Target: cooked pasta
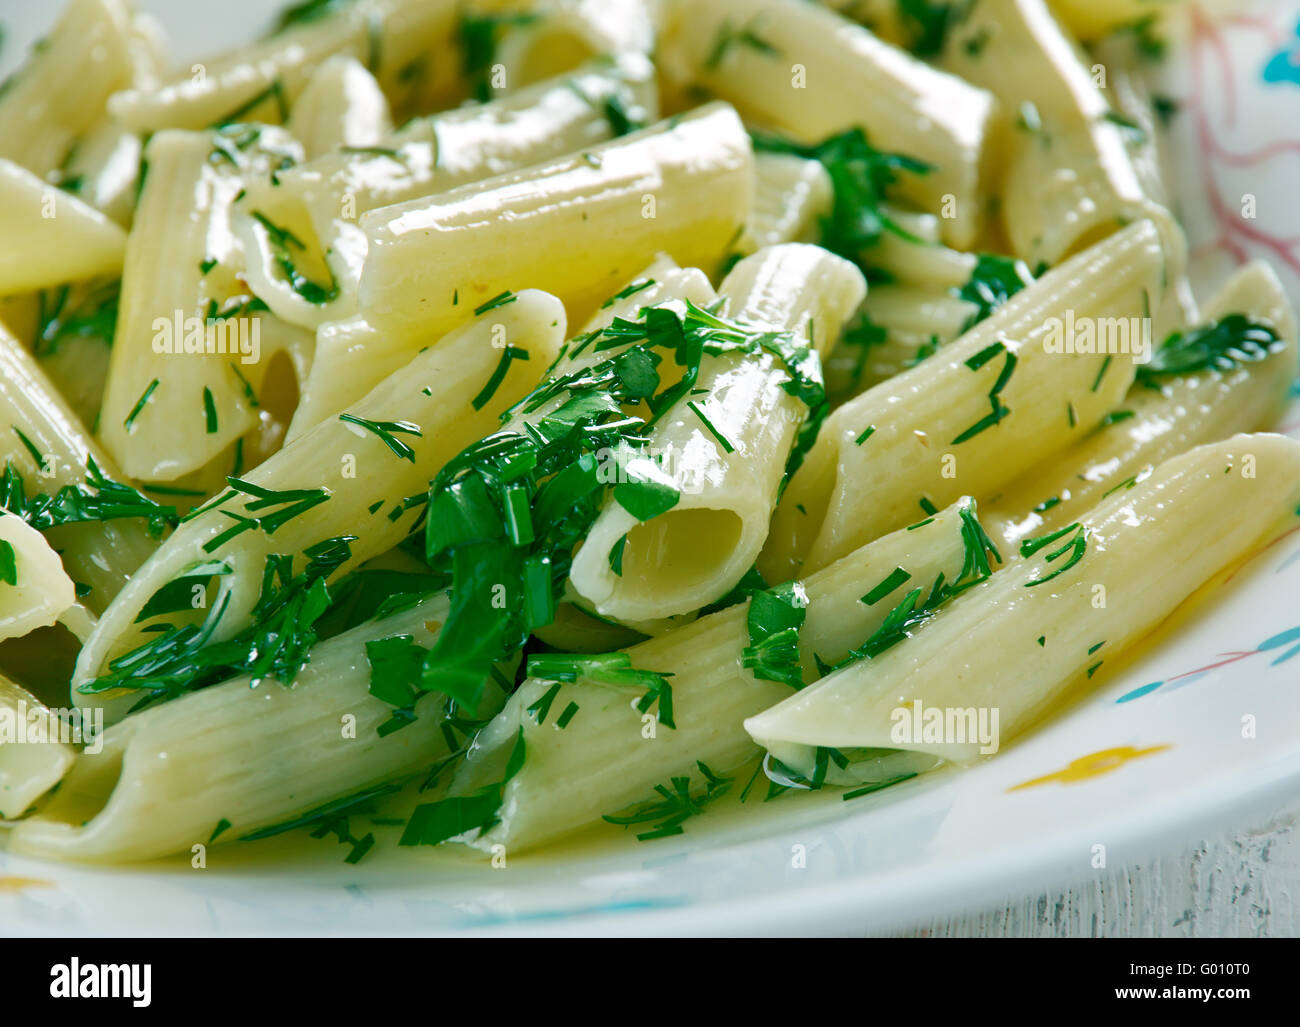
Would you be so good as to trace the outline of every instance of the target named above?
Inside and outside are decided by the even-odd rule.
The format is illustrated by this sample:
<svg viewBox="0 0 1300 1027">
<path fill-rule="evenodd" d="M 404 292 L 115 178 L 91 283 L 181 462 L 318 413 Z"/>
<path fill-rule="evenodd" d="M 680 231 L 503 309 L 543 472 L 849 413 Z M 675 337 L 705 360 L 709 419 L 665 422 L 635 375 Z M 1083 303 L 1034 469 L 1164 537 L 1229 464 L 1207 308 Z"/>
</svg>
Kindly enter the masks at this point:
<svg viewBox="0 0 1300 1027">
<path fill-rule="evenodd" d="M 1092 688 L 1183 603 L 1300 523 L 1300 443 L 1275 433 L 1300 364 L 1297 317 L 1274 269 L 1249 263 L 1197 304 L 1157 100 L 1135 53 L 1151 47 L 1145 0 L 999 0 L 925 6 L 873 0 L 304 0 L 243 46 L 174 67 L 159 29 L 128 0 L 72 0 L 0 95 L 0 839 L 10 852 L 38 858 L 131 864 L 304 829 L 348 843 L 349 864 L 394 846 L 461 845 L 462 858 L 498 862 L 588 831 L 649 841 L 682 834 L 725 793 L 876 792 L 944 765 L 974 765 Z"/>
</svg>

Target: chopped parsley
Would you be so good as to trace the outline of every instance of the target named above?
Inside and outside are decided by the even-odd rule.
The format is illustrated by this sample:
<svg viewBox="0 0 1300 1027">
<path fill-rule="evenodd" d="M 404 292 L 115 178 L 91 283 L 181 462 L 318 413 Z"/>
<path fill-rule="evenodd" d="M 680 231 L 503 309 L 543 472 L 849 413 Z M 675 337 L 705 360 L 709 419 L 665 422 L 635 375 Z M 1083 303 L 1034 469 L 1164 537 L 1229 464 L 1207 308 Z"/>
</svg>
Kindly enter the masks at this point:
<svg viewBox="0 0 1300 1027">
<path fill-rule="evenodd" d="M 742 650 L 742 665 L 753 673 L 756 678 L 785 684 L 797 691 L 804 687 L 798 643 L 800 630 L 805 622 L 809 599 L 803 585 L 798 582 L 791 582 L 752 594 L 747 617 L 747 627 L 750 644 Z"/>
</svg>

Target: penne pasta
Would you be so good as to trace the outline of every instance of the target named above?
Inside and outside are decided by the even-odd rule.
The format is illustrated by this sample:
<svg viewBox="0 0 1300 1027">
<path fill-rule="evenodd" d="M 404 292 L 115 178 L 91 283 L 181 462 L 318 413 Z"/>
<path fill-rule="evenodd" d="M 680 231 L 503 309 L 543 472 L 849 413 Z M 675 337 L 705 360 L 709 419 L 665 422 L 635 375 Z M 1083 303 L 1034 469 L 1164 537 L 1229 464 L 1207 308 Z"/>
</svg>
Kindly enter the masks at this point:
<svg viewBox="0 0 1300 1027">
<path fill-rule="evenodd" d="M 1025 729 L 1069 692 L 1084 689 L 1103 665 L 1115 663 L 1133 641 L 1151 631 L 1214 574 L 1245 559 L 1274 536 L 1293 527 L 1300 498 L 1300 443 L 1276 435 L 1238 435 L 1228 441 L 1194 449 L 1161 465 L 1150 478 L 1107 499 L 1072 526 L 1069 559 L 1050 560 L 1054 545 L 1038 546 L 1031 557 L 1011 564 L 910 630 L 907 643 L 839 670 L 745 723 L 746 731 L 763 746 L 908 749 L 965 764 L 991 752 Z M 996 736 L 984 745 L 977 737 L 905 737 L 915 703 L 923 709 L 996 712 Z M 1162 573 L 1145 572 L 1154 557 Z"/>
<path fill-rule="evenodd" d="M 61 780 L 76 759 L 77 750 L 60 740 L 57 720 L 43 704 L 28 692 L 6 679 L 0 677 L 0 821 L 17 819 Z"/>
<path fill-rule="evenodd" d="M 756 676 L 740 657 L 754 639 L 747 625 L 749 606 L 743 603 L 626 650 L 631 666 L 670 677 L 675 729 L 638 707 L 641 696 L 633 687 L 599 684 L 580 669 L 577 682 L 561 684 L 532 676 L 484 731 L 453 781 L 451 795 L 471 795 L 498 776 L 501 762 L 522 730 L 526 754 L 522 768 L 505 786 L 498 823 L 471 840 L 486 851 L 503 844 L 511 852 L 547 843 L 627 808 L 675 776 L 694 772 L 699 761 L 725 775 L 752 761 L 759 751 L 742 728 L 742 720 L 791 694 L 790 684 Z M 808 681 L 815 678 L 819 661 L 834 665 L 878 630 L 887 611 L 905 589 L 894 573 L 901 567 L 919 581 L 931 581 L 941 573 L 957 581 L 978 552 L 989 558 L 970 528 L 974 507 L 964 500 L 924 525 L 885 536 L 804 580 L 806 616 L 795 657 Z M 548 708 L 556 713 L 550 720 L 538 714 L 537 701 L 558 684 Z M 579 708 L 565 727 L 559 727 L 556 717 L 572 702 Z M 861 597 L 875 585 L 883 588 L 869 606 Z"/>
<path fill-rule="evenodd" d="M 33 816 L 19 823 L 10 836 L 10 851 L 60 859 L 119 862 L 149 859 L 244 836 L 401 776 L 421 773 L 449 752 L 444 723 L 448 697 L 433 692 L 421 701 L 413 724 L 383 736 L 377 731 L 390 717 L 391 707 L 371 694 L 366 642 L 403 635 L 421 646 L 433 641 L 448 604 L 441 595 L 381 622 L 364 625 L 319 645 L 291 687 L 267 679 L 252 687 L 247 679 L 233 680 L 132 717 L 106 732 L 100 754 L 78 756 L 58 793 Z M 492 687 L 471 716 L 491 714 L 501 703 L 501 690 Z"/>
<path fill-rule="evenodd" d="M 803 466 L 792 479 L 773 520 L 771 539 L 758 565 L 767 578 L 779 580 L 819 568 L 860 545 L 952 501 L 976 481 L 981 493 L 993 492 L 1034 461 L 1063 448 L 1098 424 L 1129 390 L 1149 327 L 1142 316 L 1159 297 L 1163 259 L 1158 232 L 1150 222 L 1134 225 L 1038 280 L 961 338 L 916 367 L 863 393 L 830 416 Z M 872 468 L 889 468 L 889 474 L 872 474 Z"/>
<path fill-rule="evenodd" d="M 490 432 L 502 411 L 520 398 L 556 356 L 566 327 L 563 308 L 552 296 L 527 290 L 510 303 L 465 326 L 394 374 L 343 415 L 324 422 L 240 479 L 184 522 L 131 581 L 103 616 L 80 653 L 76 686 L 112 672 L 115 660 L 147 641 L 151 634 L 140 618 L 158 592 L 197 567 L 222 565 L 205 576 L 216 583 L 203 598 L 195 617 L 214 616 L 212 637 L 218 642 L 247 627 L 260 595 L 268 559 L 277 554 L 298 554 L 327 539 L 350 536 L 365 527 L 336 571 L 341 574 L 394 547 L 407 536 L 421 511 L 405 501 L 427 489 L 429 480 L 464 446 Z M 109 692 L 109 720 L 117 720 L 131 704 L 128 697 Z M 73 691 L 78 705 L 105 699 Z M 472 397 L 469 417 L 455 401 Z"/>
<path fill-rule="evenodd" d="M 756 353 L 726 353 L 704 359 L 692 394 L 664 413 L 649 438 L 649 452 L 677 465 L 667 477 L 679 494 L 670 510 L 648 518 L 610 498 L 575 557 L 571 574 L 572 586 L 603 616 L 621 621 L 644 621 L 689 613 L 719 598 L 736 585 L 758 557 L 800 428 L 821 399 L 819 375 L 805 384 L 798 348 L 827 351 L 865 295 L 866 285 L 858 269 L 816 247 L 792 244 L 770 248 L 740 262 L 721 286 L 729 318 L 779 334 L 778 342 Z M 626 473 L 654 475 L 644 456 L 633 458 Z M 617 573 L 609 555 L 618 548 L 622 564 Z"/>
<path fill-rule="evenodd" d="M 933 167 L 929 174 L 909 176 L 899 187 L 927 212 L 944 215 L 942 227 L 946 241 L 960 248 L 970 248 L 979 236 L 985 201 L 984 160 L 996 105 L 990 93 L 932 68 L 835 13 L 801 0 L 719 0 L 715 2 L 676 5 L 677 18 L 661 44 L 661 59 L 670 77 L 699 87 L 734 104 L 744 117 L 808 144 L 856 127 L 864 129 L 873 145 L 919 159 Z"/>
</svg>

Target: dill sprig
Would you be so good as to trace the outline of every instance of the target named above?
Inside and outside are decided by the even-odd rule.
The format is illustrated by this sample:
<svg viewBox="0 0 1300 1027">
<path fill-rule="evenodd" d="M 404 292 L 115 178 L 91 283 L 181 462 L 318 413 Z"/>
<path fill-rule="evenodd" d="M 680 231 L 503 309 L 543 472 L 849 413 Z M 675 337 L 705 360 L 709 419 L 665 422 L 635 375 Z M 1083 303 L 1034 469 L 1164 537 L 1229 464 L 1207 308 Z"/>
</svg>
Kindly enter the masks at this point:
<svg viewBox="0 0 1300 1027">
<path fill-rule="evenodd" d="M 880 151 L 871 146 L 863 129 L 854 128 L 813 145 L 805 145 L 763 133 L 751 133 L 756 151 L 786 153 L 821 162 L 830 177 L 834 193 L 832 210 L 820 223 L 820 244 L 825 248 L 862 266 L 864 253 L 876 245 L 886 230 L 905 237 L 911 236 L 893 221 L 884 209 L 888 191 L 896 183 L 900 173 L 926 174 L 933 170 L 931 165 L 907 156 Z"/>
<path fill-rule="evenodd" d="M 528 664 L 528 675 L 539 680 L 560 683 L 575 683 L 581 681 L 619 688 L 629 687 L 647 689 L 636 705 L 640 712 L 645 713 L 657 705 L 656 720 L 670 729 L 677 727 L 673 721 L 672 688 L 668 680 L 673 674 L 636 668 L 632 666 L 631 658 L 625 651 L 599 655 L 575 655 L 547 654 L 530 657 Z"/>
<path fill-rule="evenodd" d="M 1252 320 L 1241 314 L 1231 314 L 1221 319 L 1181 332 L 1172 333 L 1157 348 L 1150 362 L 1137 367 L 1136 381 L 1151 388 L 1158 388 L 1162 379 L 1193 374 L 1208 370 L 1229 371 L 1245 364 L 1258 362 L 1267 358 L 1279 344 L 1279 336 L 1272 327 Z"/>
<path fill-rule="evenodd" d="M 432 567 L 449 567 L 454 581 L 450 615 L 425 665 L 427 688 L 481 689 L 491 666 L 519 652 L 532 632 L 552 622 L 577 546 L 584 540 L 608 496 L 643 523 L 674 508 L 681 496 L 674 482 L 653 460 L 641 457 L 651 427 L 697 386 L 703 357 L 731 353 L 775 355 L 790 378 L 782 387 L 814 411 L 825 403 L 817 356 L 791 333 L 764 332 L 688 303 L 644 309 L 637 320 L 616 319 L 609 327 L 575 340 L 570 356 L 589 353 L 589 362 L 570 371 L 555 371 L 502 418 L 510 426 L 468 448 L 446 466 L 430 486 L 425 523 L 426 558 Z M 597 454 L 616 454 L 624 472 L 614 484 Z M 671 362 L 681 374 L 663 376 L 660 371 Z"/>
<path fill-rule="evenodd" d="M 1075 523 L 1050 534 L 1022 541 L 1020 548 L 1021 556 L 1027 558 L 1061 541 L 1062 545 L 1046 555 L 1045 560 L 1050 564 L 1064 556 L 1070 557 L 1058 569 L 1044 577 L 1027 582 L 1025 587 L 1034 587 L 1053 580 L 1072 568 L 1082 560 L 1087 551 L 1088 531 L 1082 524 Z"/>
<path fill-rule="evenodd" d="M 158 538 L 167 527 L 174 527 L 180 520 L 176 507 L 157 503 L 132 487 L 115 481 L 104 475 L 92 457 L 88 454 L 85 481 L 61 487 L 53 496 L 41 493 L 27 494 L 23 476 L 11 463 L 7 463 L 0 481 L 0 507 L 20 517 L 39 532 L 64 525 L 140 518 L 145 520 L 151 533 Z"/>
<path fill-rule="evenodd" d="M 697 761 L 696 765 L 704 779 L 703 791 L 692 791 L 690 775 L 672 777 L 670 786 L 656 785 L 654 790 L 661 797 L 657 800 L 651 799 L 639 805 L 630 814 L 619 816 L 606 815 L 601 818 L 609 823 L 622 826 L 654 824 L 651 830 L 637 834 L 638 841 L 647 841 L 684 834 L 683 824 L 690 818 L 701 815 L 708 805 L 727 793 L 734 779 L 715 774 L 703 761 Z"/>
<path fill-rule="evenodd" d="M 332 603 L 326 580 L 351 557 L 352 535 L 325 540 L 303 551 L 308 564 L 295 575 L 292 556 L 272 555 L 267 558 L 258 600 L 250 614 L 250 624 L 226 641 L 214 642 L 213 637 L 228 606 L 228 593 L 213 607 L 201 625 L 160 623 L 143 629 L 156 636 L 130 652 L 111 660 L 105 674 L 78 687 L 82 694 L 99 694 L 121 688 L 142 694 L 132 711 L 235 677 L 248 676 L 255 682 L 270 678 L 289 686 L 308 661 L 311 647 L 318 641 L 316 624 Z"/>
</svg>

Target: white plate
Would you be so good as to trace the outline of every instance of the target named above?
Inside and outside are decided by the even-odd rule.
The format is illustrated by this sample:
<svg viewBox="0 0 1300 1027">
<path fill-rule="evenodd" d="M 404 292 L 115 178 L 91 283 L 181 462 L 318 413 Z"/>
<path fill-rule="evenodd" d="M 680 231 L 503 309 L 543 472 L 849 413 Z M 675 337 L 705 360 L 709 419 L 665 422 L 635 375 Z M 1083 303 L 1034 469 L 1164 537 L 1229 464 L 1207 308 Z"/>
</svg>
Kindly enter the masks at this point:
<svg viewBox="0 0 1300 1027">
<path fill-rule="evenodd" d="M 1300 792 L 1300 689 L 1296 685 L 1300 639 L 1300 539 L 1299 533 L 1277 543 L 1212 594 L 1198 598 L 1123 666 L 1111 669 L 1076 707 L 973 771 L 933 775 L 847 804 L 834 796 L 794 797 L 700 819 L 679 839 L 580 846 L 492 870 L 478 854 L 399 850 L 384 842 L 361 866 L 349 867 L 332 841 L 215 847 L 201 871 L 184 861 L 123 870 L 54 865 L 0 855 L 0 932 L 34 934 L 399 934 L 482 931 L 648 934 L 879 931 L 902 923 L 1089 876 L 1102 857 L 1112 867 L 1186 840 L 1195 832 L 1266 815 Z M 1212 285 L 1244 257 L 1270 257 L 1300 300 L 1300 209 L 1294 187 L 1300 168 L 1300 5 L 1293 1 L 1218 20 L 1192 7 L 1185 39 L 1164 69 L 1167 93 L 1186 102 L 1174 125 L 1181 212 L 1193 233 L 1199 281 Z M 161 15 L 186 56 L 248 36 L 266 21 L 260 0 L 200 4 L 154 0 L 143 5 Z M 48 5 L 32 5 L 11 19 L 5 71 L 47 25 Z M 1254 198 L 1257 220 L 1240 217 L 1247 194 Z M 1300 409 L 1282 427 L 1300 438 Z M 1256 737 L 1244 737 L 1243 718 L 1252 718 Z"/>
</svg>

